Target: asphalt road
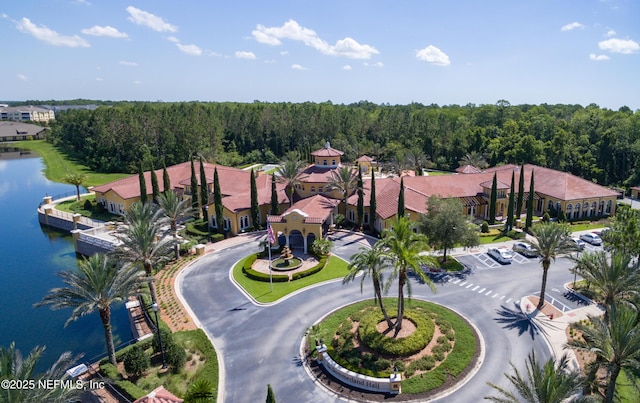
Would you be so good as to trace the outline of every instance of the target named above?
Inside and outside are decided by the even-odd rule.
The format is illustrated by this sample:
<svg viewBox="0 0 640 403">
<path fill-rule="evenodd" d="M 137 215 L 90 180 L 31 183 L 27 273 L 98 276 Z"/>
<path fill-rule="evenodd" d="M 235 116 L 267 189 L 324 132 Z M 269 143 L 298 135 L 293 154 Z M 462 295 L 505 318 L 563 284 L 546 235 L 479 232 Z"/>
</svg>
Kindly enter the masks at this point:
<svg viewBox="0 0 640 403">
<path fill-rule="evenodd" d="M 266 396 L 266 385 L 271 384 L 279 402 L 332 402 L 341 400 L 316 384 L 303 369 L 299 351 L 300 342 L 307 328 L 331 311 L 351 302 L 373 296 L 367 281 L 362 295 L 358 281 L 344 286 L 340 280 L 319 285 L 291 296 L 271 306 L 259 306 L 251 302 L 229 279 L 230 268 L 241 258 L 259 247 L 257 242 L 236 246 L 202 257 L 188 268 L 178 288 L 202 326 L 213 340 L 223 362 L 223 401 L 228 402 L 262 402 Z M 541 267 L 536 259 L 519 259 L 511 265 L 497 265 L 477 254 L 470 254 L 460 258 L 474 269 L 458 276 L 442 274 L 430 275 L 437 284 L 437 293 L 433 294 L 427 284 L 413 283 L 413 297 L 432 301 L 449 307 L 467 318 L 480 332 L 485 344 L 485 354 L 478 371 L 467 383 L 447 396 L 441 396 L 437 401 L 475 402 L 494 392 L 485 382 L 507 386 L 503 373 L 510 371 L 509 361 L 523 370 L 525 357 L 534 348 L 541 360 L 549 359 L 550 353 L 543 334 L 538 332 L 521 312 L 518 304 L 521 297 L 540 293 Z M 563 296 L 564 284 L 573 280 L 573 276 L 568 270 L 572 262 L 562 258 L 552 264 L 548 277 L 547 298 L 553 294 L 556 307 L 564 305 L 569 309 L 579 303 Z M 346 236 L 334 237 L 335 246 L 332 253 L 347 259 L 369 242 Z"/>
</svg>

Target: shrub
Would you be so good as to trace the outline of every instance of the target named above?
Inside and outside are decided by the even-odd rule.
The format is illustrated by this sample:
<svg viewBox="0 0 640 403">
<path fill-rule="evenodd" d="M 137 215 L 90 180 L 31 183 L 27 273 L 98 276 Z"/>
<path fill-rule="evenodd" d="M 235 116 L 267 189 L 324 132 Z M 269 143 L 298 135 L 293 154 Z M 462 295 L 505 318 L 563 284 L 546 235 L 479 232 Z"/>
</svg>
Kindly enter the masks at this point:
<svg viewBox="0 0 640 403">
<path fill-rule="evenodd" d="M 415 371 L 415 370 L 428 371 L 435 367 L 435 360 L 433 356 L 431 355 L 426 355 L 415 361 L 410 365 L 411 369 Z"/>
<path fill-rule="evenodd" d="M 162 341 L 163 350 L 167 351 L 170 345 L 174 344 L 173 336 L 171 330 L 165 327 L 160 326 L 160 333 Z M 160 353 L 160 341 L 158 337 L 158 332 L 154 332 L 152 341 L 152 345 L 154 353 Z"/>
<path fill-rule="evenodd" d="M 311 249 L 313 253 L 320 257 L 327 256 L 330 252 L 333 246 L 333 242 L 328 239 L 315 239 L 311 245 Z"/>
<path fill-rule="evenodd" d="M 399 372 L 404 372 L 406 369 L 405 363 L 404 362 L 400 360 L 396 360 L 393 364 L 394 365 L 394 369 L 396 369 L 396 367 Z"/>
<path fill-rule="evenodd" d="M 93 210 L 93 206 L 90 200 L 89 199 L 85 199 L 83 207 L 84 210 L 91 211 Z"/>
<path fill-rule="evenodd" d="M 140 345 L 136 344 L 127 353 L 124 357 L 123 363 L 125 371 L 129 374 L 138 376 L 144 373 L 150 366 L 150 358 L 145 351 Z"/>
<path fill-rule="evenodd" d="M 327 262 L 327 256 L 322 256 L 324 257 L 321 257 L 318 264 L 311 268 L 304 271 L 298 272 L 293 274 L 292 279 L 295 280 L 303 278 L 314 274 L 322 270 L 325 266 Z"/>
<path fill-rule="evenodd" d="M 550 216 L 548 212 L 545 212 L 542 218 L 542 222 L 546 223 L 550 222 Z"/>
<path fill-rule="evenodd" d="M 165 355 L 166 363 L 173 368 L 174 372 L 177 372 L 185 366 L 187 356 L 186 352 L 183 347 L 174 342 L 169 345 L 165 350 Z"/>
<path fill-rule="evenodd" d="M 483 221 L 480 227 L 481 233 L 489 233 L 489 225 L 487 221 Z"/>
</svg>

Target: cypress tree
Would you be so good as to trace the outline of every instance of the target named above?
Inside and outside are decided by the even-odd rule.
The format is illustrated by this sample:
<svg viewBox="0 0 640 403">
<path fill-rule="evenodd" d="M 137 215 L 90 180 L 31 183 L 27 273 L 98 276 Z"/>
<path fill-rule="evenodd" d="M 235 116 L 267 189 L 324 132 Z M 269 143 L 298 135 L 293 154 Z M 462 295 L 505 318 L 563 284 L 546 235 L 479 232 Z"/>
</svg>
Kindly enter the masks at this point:
<svg viewBox="0 0 640 403">
<path fill-rule="evenodd" d="M 358 194 L 357 207 L 357 226 L 360 230 L 362 227 L 364 215 L 364 192 L 363 187 L 362 170 L 358 169 L 357 193 Z"/>
<path fill-rule="evenodd" d="M 143 205 L 147 202 L 147 193 L 146 182 L 144 176 L 144 172 L 142 167 L 142 163 L 140 164 L 139 173 L 139 177 L 140 197 L 140 201 Z"/>
<path fill-rule="evenodd" d="M 163 193 L 165 193 L 171 190 L 171 187 L 170 178 L 167 171 L 166 164 L 163 163 Z"/>
<path fill-rule="evenodd" d="M 515 172 L 512 171 L 511 185 L 509 197 L 508 202 L 507 215 L 507 219 L 505 229 L 510 232 L 513 228 L 514 218 L 514 210 L 515 188 L 514 190 L 515 182 L 515 177 L 514 179 Z"/>
<path fill-rule="evenodd" d="M 520 219 L 524 203 L 524 164 L 522 164 L 520 170 L 519 178 L 518 195 L 515 214 L 517 219 Z"/>
<path fill-rule="evenodd" d="M 377 209 L 376 200 L 375 179 L 374 170 L 372 167 L 371 172 L 371 188 L 370 201 L 369 216 L 369 220 L 370 232 L 375 235 L 376 233 L 375 223 L 376 219 L 376 211 Z"/>
<path fill-rule="evenodd" d="M 191 180 L 190 178 L 191 193 L 192 207 L 197 213 L 199 215 L 198 191 L 198 187 L 195 169 L 194 165 L 193 158 L 191 158 L 190 164 L 191 170 Z"/>
<path fill-rule="evenodd" d="M 494 224 L 495 224 L 496 215 L 497 193 L 497 176 L 495 172 L 494 174 L 490 196 L 489 215 L 489 224 L 493 225 Z"/>
<path fill-rule="evenodd" d="M 527 210 L 526 221 L 525 225 L 526 229 L 531 228 L 532 224 L 533 215 L 534 193 L 534 172 L 532 169 L 528 199 Z"/>
<path fill-rule="evenodd" d="M 158 198 L 160 194 L 158 179 L 155 170 L 155 168 L 152 164 L 150 175 L 151 174 L 152 193 L 153 201 L 154 203 L 158 204 Z"/>
<path fill-rule="evenodd" d="M 279 206 L 277 193 L 276 182 L 276 176 L 272 174 L 271 183 L 271 205 L 270 214 L 273 215 L 279 215 Z"/>
<path fill-rule="evenodd" d="M 203 214 L 208 222 L 208 215 L 205 207 L 209 204 L 209 189 L 207 185 L 206 178 L 206 174 L 202 158 L 201 156 L 199 160 L 200 164 L 199 170 L 200 172 L 200 197 Z"/>
<path fill-rule="evenodd" d="M 213 194 L 214 202 L 215 214 L 218 232 L 223 234 L 224 222 L 224 213 L 222 199 L 222 195 L 220 187 L 218 173 L 215 167 L 214 174 L 214 190 Z"/>
<path fill-rule="evenodd" d="M 404 187 L 403 178 L 401 178 L 400 189 L 398 198 L 397 217 L 397 218 L 404 217 L 405 215 L 405 210 L 404 191 Z"/>
<path fill-rule="evenodd" d="M 251 220 L 254 230 L 260 230 L 261 226 L 259 215 L 258 196 L 256 180 L 255 174 L 253 169 L 251 169 L 250 178 L 250 187 L 251 209 Z"/>
<path fill-rule="evenodd" d="M 275 395 L 272 388 L 270 384 L 268 384 L 267 387 L 267 392 L 266 403 L 276 403 L 276 400 Z"/>
</svg>

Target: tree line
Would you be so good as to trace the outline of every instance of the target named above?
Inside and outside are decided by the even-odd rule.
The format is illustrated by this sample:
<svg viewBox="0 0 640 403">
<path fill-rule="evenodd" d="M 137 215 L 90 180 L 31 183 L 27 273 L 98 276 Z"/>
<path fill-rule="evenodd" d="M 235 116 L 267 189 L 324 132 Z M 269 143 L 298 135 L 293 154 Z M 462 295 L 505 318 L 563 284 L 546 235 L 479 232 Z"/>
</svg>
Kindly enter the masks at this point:
<svg viewBox="0 0 640 403">
<path fill-rule="evenodd" d="M 468 152 L 483 153 L 490 165 L 506 163 L 529 163 L 569 172 L 604 185 L 631 186 L 640 183 L 640 113 L 625 106 L 616 111 L 593 105 L 513 105 L 501 99 L 496 104 L 439 106 L 414 103 L 407 105 L 379 105 L 364 101 L 352 104 L 312 103 L 230 103 L 121 103 L 100 106 L 94 110 L 70 110 L 58 113 L 48 139 L 98 172 L 136 172 L 139 161 L 169 165 L 185 161 L 198 154 L 208 161 L 228 165 L 237 165 L 258 162 L 277 162 L 290 151 L 298 151 L 304 158 L 330 140 L 331 146 L 345 152 L 345 161 L 366 154 L 385 162 L 410 158 L 418 167 L 453 170 Z"/>
</svg>

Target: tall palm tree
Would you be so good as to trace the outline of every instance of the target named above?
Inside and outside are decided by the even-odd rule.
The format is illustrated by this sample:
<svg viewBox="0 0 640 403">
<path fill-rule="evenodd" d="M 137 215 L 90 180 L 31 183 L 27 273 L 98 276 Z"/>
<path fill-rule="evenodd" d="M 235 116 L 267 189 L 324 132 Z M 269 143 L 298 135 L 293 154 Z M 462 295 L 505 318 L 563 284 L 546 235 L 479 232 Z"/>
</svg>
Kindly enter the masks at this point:
<svg viewBox="0 0 640 403">
<path fill-rule="evenodd" d="M 302 174 L 305 167 L 305 163 L 296 157 L 297 153 L 293 155 L 290 155 L 282 161 L 281 165 L 276 169 L 276 179 L 277 181 L 286 185 L 286 191 L 290 201 L 290 207 L 293 203 L 293 196 L 295 192 L 295 187 L 301 183 L 304 178 L 308 175 Z"/>
<path fill-rule="evenodd" d="M 8 348 L 0 346 L 0 380 L 20 380 L 26 383 L 31 382 L 64 380 L 69 378 L 65 371 L 80 359 L 82 355 L 74 356 L 68 351 L 61 354 L 54 364 L 43 373 L 35 374 L 35 368 L 46 347 L 36 346 L 25 359 L 16 347 L 13 341 Z M 18 389 L 0 388 L 0 403 L 43 402 L 64 402 L 75 401 L 82 391 L 82 389 L 57 387 L 50 388 L 24 388 Z"/>
<path fill-rule="evenodd" d="M 540 297 L 537 308 L 540 309 L 544 306 L 546 286 L 548 273 L 551 263 L 560 255 L 565 255 L 578 250 L 576 245 L 570 238 L 568 226 L 555 223 L 545 223 L 532 228 L 534 239 L 524 241 L 530 244 L 537 253 L 539 257 L 543 272 Z"/>
<path fill-rule="evenodd" d="M 411 288 L 411 284 L 408 280 L 408 273 L 412 272 L 429 286 L 433 292 L 437 292 L 435 286 L 431 280 L 421 269 L 421 265 L 428 263 L 435 263 L 435 258 L 420 253 L 429 249 L 427 238 L 425 235 L 414 232 L 413 223 L 404 217 L 399 217 L 394 223 L 392 227 L 383 231 L 381 243 L 387 249 L 394 267 L 393 273 L 389 281 L 398 278 L 398 298 L 397 315 L 395 327 L 395 336 L 399 333 L 402 327 L 403 316 L 405 307 L 404 294 L 404 287 L 407 286 L 407 293 L 410 298 L 412 292 Z"/>
<path fill-rule="evenodd" d="M 349 272 L 343 279 L 343 285 L 354 280 L 362 272 L 360 287 L 362 292 L 364 283 L 368 274 L 370 275 L 373 283 L 374 294 L 389 328 L 392 328 L 393 324 L 387 312 L 382 299 L 382 286 L 384 279 L 382 272 L 389 262 L 389 257 L 385 251 L 381 242 L 377 241 L 371 248 L 365 247 L 361 247 L 358 253 L 350 257 L 351 262 L 348 267 Z"/>
<path fill-rule="evenodd" d="M 579 322 L 574 325 L 582 334 L 582 339 L 574 339 L 568 342 L 566 346 L 582 351 L 594 353 L 596 357 L 596 361 L 605 367 L 607 371 L 607 378 L 605 384 L 604 402 L 613 403 L 617 379 L 621 371 L 625 369 L 630 374 L 638 368 L 640 360 L 640 326 L 638 322 L 638 312 L 623 305 L 619 306 L 613 305 L 606 308 L 609 313 L 607 321 L 602 317 L 589 316 L 590 323 Z"/>
<path fill-rule="evenodd" d="M 481 153 L 474 150 L 466 154 L 459 162 L 460 166 L 470 165 L 475 167 L 479 169 L 484 169 L 488 167 L 488 164 L 484 155 Z"/>
<path fill-rule="evenodd" d="M 135 202 L 124 217 L 125 225 L 114 235 L 122 242 L 114 249 L 113 254 L 126 262 L 142 265 L 148 280 L 152 303 L 157 303 L 157 298 L 153 276 L 155 267 L 160 261 L 168 259 L 176 239 L 165 236 L 162 228 L 163 222 L 161 216 L 162 212 L 158 209 L 149 210 Z"/>
<path fill-rule="evenodd" d="M 358 178 L 356 170 L 346 166 L 342 166 L 331 172 L 331 175 L 328 179 L 329 188 L 337 190 L 342 194 L 345 215 L 346 217 L 347 203 L 348 197 L 356 190 L 357 180 Z"/>
<path fill-rule="evenodd" d="M 515 403 L 525 402 L 530 403 L 553 403 L 569 401 L 575 401 L 575 399 L 566 400 L 576 396 L 580 392 L 582 377 L 578 372 L 570 372 L 568 368 L 569 360 L 565 353 L 557 363 L 553 357 L 541 365 L 538 361 L 533 350 L 527 358 L 526 367 L 526 376 L 522 375 L 514 365 L 510 362 L 513 374 L 504 374 L 516 391 L 510 391 L 491 383 L 487 384 L 498 391 L 499 396 L 487 396 L 483 399 L 504 403 L 510 402 Z"/>
<path fill-rule="evenodd" d="M 80 186 L 82 186 L 87 179 L 88 175 L 81 173 L 73 173 L 69 172 L 62 178 L 62 182 L 76 186 L 76 190 L 77 200 L 80 201 Z"/>
<path fill-rule="evenodd" d="M 631 303 L 640 293 L 640 262 L 633 259 L 630 255 L 614 251 L 610 254 L 602 251 L 584 253 L 576 261 L 576 266 L 572 271 L 581 276 L 603 299 L 602 303 L 606 307 L 619 303 Z M 605 320 L 608 314 L 605 311 Z"/>
<path fill-rule="evenodd" d="M 73 308 L 72 314 L 66 322 L 65 326 L 83 316 L 98 311 L 103 325 L 109 361 L 117 366 L 111 324 L 111 304 L 126 301 L 139 287 L 144 273 L 134 266 L 128 265 L 121 265 L 102 254 L 96 254 L 78 263 L 78 271 L 65 271 L 58 273 L 66 287 L 53 288 L 42 300 L 34 305 L 36 307 L 48 305 L 53 309 Z"/>
<path fill-rule="evenodd" d="M 169 223 L 174 239 L 176 240 L 175 245 L 175 258 L 179 260 L 180 247 L 177 241 L 178 235 L 178 224 L 181 220 L 193 215 L 194 211 L 189 200 L 180 200 L 176 194 L 172 191 L 166 191 L 158 197 L 158 204 L 165 220 Z"/>
</svg>

